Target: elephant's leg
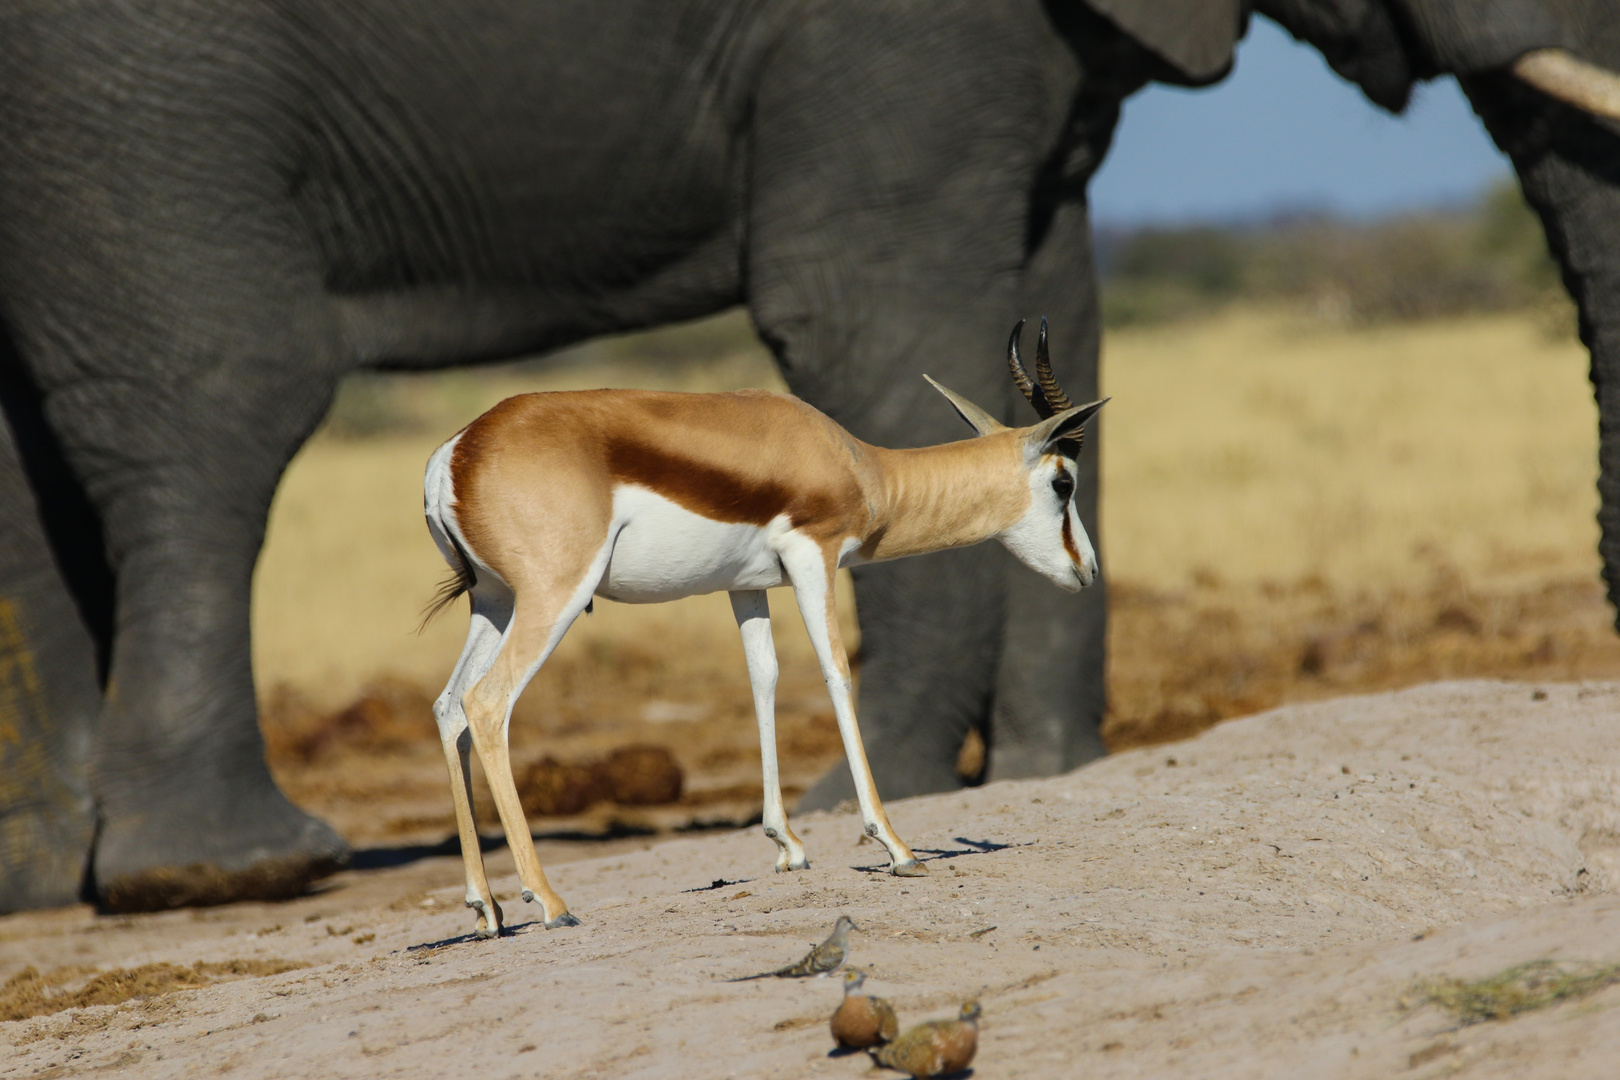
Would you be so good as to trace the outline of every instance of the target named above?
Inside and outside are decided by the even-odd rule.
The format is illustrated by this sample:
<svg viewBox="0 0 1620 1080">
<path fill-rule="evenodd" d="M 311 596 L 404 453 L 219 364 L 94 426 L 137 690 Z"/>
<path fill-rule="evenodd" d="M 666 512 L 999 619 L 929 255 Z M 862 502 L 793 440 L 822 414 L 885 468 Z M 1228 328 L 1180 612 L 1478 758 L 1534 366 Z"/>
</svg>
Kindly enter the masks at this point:
<svg viewBox="0 0 1620 1080">
<path fill-rule="evenodd" d="M 38 487 L 57 502 L 48 508 L 65 544 L 88 538 L 94 549 L 77 553 L 92 565 L 102 559 L 99 533 L 63 465 L 40 415 L 37 396 L 25 379 L 0 330 L 0 592 L 0 913 L 71 903 L 80 895 L 95 825 L 88 778 L 88 753 L 101 697 L 96 645 L 64 576 L 81 560 L 53 553 Z M 103 572 L 83 574 L 78 585 L 99 594 L 87 600 L 110 606 L 110 578 Z"/>
<path fill-rule="evenodd" d="M 292 805 L 274 784 L 264 759 L 250 660 L 249 608 L 251 580 L 274 488 L 286 463 L 321 417 L 336 381 L 333 339 L 287 306 L 242 304 L 193 326 L 181 312 L 149 317 L 146 324 L 167 327 L 163 338 L 104 334 L 88 342 L 85 377 L 46 388 L 45 410 L 103 523 L 116 581 L 116 620 L 110 675 L 90 760 L 99 827 L 92 870 L 99 899 L 111 910 L 139 910 L 295 895 L 346 860 L 345 844 L 329 827 Z M 69 362 L 50 354 L 36 359 L 40 370 L 61 371 Z M 253 285 L 228 291 L 213 281 L 221 296 L 259 297 Z"/>
<path fill-rule="evenodd" d="M 887 446 L 915 446 L 967 437 L 961 422 L 921 379 L 924 371 L 1012 424 L 1037 420 L 1011 384 L 1004 362 L 1007 332 L 1035 300 L 1048 305 L 1061 355 L 1090 337 L 1091 328 L 1065 323 L 1090 309 L 1066 299 L 1056 273 L 1033 297 L 1024 289 L 1033 255 L 1074 238 L 1033 213 L 1032 199 L 1053 200 L 1047 180 L 1067 176 L 1076 153 L 1092 151 L 1091 127 L 1110 128 L 1115 112 L 1074 107 L 1082 76 L 1076 57 L 1042 19 L 1026 25 L 1012 8 L 961 7 L 944 25 L 896 26 L 935 8 L 876 10 L 866 29 L 875 39 L 895 42 L 895 63 L 850 67 L 830 35 L 787 36 L 758 96 L 747 276 L 755 321 L 794 390 L 865 440 Z M 1030 574 L 1009 594 L 1010 556 L 993 544 L 854 570 L 861 630 L 861 721 L 878 788 L 887 799 L 958 787 L 956 760 L 970 730 L 988 726 L 1008 641 L 1035 654 L 1066 653 L 1065 634 L 1081 649 L 1100 650 L 1100 631 L 1074 637 L 1072 609 L 1053 605 Z M 1040 663 L 1005 675 L 1014 722 L 1044 718 L 1054 705 L 1042 696 L 1068 692 L 1072 680 L 1047 681 Z M 834 769 L 805 796 L 801 808 L 826 807 L 853 795 L 846 770 Z M 950 94 L 919 93 L 915 71 L 951 71 Z M 1100 672 L 1101 653 L 1071 661 Z M 1096 719 L 1079 709 L 1082 729 Z M 1073 709 L 1055 705 L 1067 724 Z"/>
<path fill-rule="evenodd" d="M 1106 704 L 1107 563 L 1102 551 L 1098 519 L 1100 439 L 1095 425 L 1079 460 L 1075 501 L 1089 536 L 1097 547 L 1102 573 L 1080 594 L 1066 594 L 1029 569 L 1010 560 L 1005 626 L 990 726 L 987 780 L 1051 775 L 1075 767 L 1105 753 L 1099 732 Z M 1096 400 L 1098 393 L 1099 316 L 1086 207 L 1078 199 L 1055 206 L 1042 244 L 1033 254 L 1025 277 L 1023 311 L 1048 315 L 1052 325 L 1052 361 L 1060 382 L 1074 401 Z"/>
<path fill-rule="evenodd" d="M 1565 286 L 1579 308 L 1579 334 L 1590 351 L 1592 380 L 1599 408 L 1600 549 L 1610 602 L 1620 609 L 1620 132 L 1540 94 L 1505 73 L 1462 80 L 1463 86 L 1496 142 L 1512 158 L 1525 196 L 1542 220 L 1551 251 L 1559 264 Z M 1620 43 L 1611 36 L 1606 50 L 1593 57 L 1613 69 L 1620 68 Z"/>
</svg>

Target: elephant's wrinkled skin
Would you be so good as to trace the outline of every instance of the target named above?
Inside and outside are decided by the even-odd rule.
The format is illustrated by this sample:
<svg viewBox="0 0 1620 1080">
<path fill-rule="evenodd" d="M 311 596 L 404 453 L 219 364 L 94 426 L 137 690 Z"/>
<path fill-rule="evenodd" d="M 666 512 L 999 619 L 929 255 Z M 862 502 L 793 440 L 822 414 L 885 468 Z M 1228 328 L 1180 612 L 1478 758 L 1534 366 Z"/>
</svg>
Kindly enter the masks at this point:
<svg viewBox="0 0 1620 1080">
<path fill-rule="evenodd" d="M 1006 328 L 1024 312 L 1051 316 L 1059 376 L 1074 394 L 1096 396 L 1096 312 L 1083 193 L 1125 95 L 1151 75 L 1185 77 L 1085 10 L 1017 3 L 471 2 L 161 0 L 141 5 L 0 1 L 0 343 L 8 427 L 0 464 L 0 640 L 6 764 L 0 909 L 72 899 L 94 828 L 93 885 L 105 907 L 128 910 L 292 893 L 345 858 L 342 840 L 286 801 L 264 767 L 249 660 L 248 588 L 272 493 L 284 466 L 321 418 L 343 373 L 365 366 L 422 367 L 521 356 L 601 333 L 703 315 L 745 301 L 794 389 L 862 437 L 890 446 L 960 438 L 959 422 L 919 377 L 924 368 L 965 394 L 1020 416 L 1000 360 Z M 988 548 L 860 572 L 867 740 L 886 797 L 952 787 L 957 746 L 995 708 L 994 769 L 1001 775 L 1067 768 L 1101 752 L 1103 590 L 1067 598 Z M 1082 505 L 1094 525 L 1096 472 L 1084 472 Z"/>
<path fill-rule="evenodd" d="M 1006 326 L 1026 313 L 1051 316 L 1059 378 L 1082 400 L 1096 391 L 1097 318 L 1083 187 L 1105 151 L 1121 100 L 1152 78 L 1196 84 L 1221 76 L 1243 17 L 1236 0 L 929 2 L 475 0 L 452 5 L 402 0 L 157 0 L 144 4 L 0 0 L 0 649 L 0 910 L 72 899 L 95 834 L 90 882 L 106 907 L 129 909 L 289 894 L 344 859 L 341 840 L 287 802 L 268 777 L 256 725 L 246 619 L 250 578 L 274 484 L 348 370 L 490 361 L 746 303 L 793 389 L 867 440 L 897 446 L 960 437 L 955 418 L 929 398 L 922 370 L 1015 419 L 1014 394 L 994 362 Z M 862 725 L 885 798 L 953 787 L 956 751 L 970 727 L 987 729 L 992 777 L 1052 773 L 1101 753 L 1104 592 L 1062 595 L 987 547 L 857 571 L 864 649 Z M 1485 68 L 1434 52 L 1452 24 L 1370 0 L 1323 0 L 1277 13 L 1387 105 L 1417 76 L 1457 69 L 1481 102 L 1516 47 L 1537 48 L 1558 20 L 1512 19 L 1514 0 L 1451 0 L 1453 8 L 1509 23 Z M 1560 139 L 1544 116 L 1582 122 L 1508 88 L 1491 122 L 1498 139 Z M 1614 302 L 1584 286 L 1587 262 L 1616 249 L 1598 233 L 1590 256 L 1559 246 L 1590 328 Z M 1095 534 L 1096 456 L 1087 455 L 1077 497 Z M 835 772 L 806 798 L 810 806 L 838 801 L 848 780 Z M 1553 221 L 1567 182 L 1549 178 L 1541 196 L 1531 196 Z"/>
</svg>

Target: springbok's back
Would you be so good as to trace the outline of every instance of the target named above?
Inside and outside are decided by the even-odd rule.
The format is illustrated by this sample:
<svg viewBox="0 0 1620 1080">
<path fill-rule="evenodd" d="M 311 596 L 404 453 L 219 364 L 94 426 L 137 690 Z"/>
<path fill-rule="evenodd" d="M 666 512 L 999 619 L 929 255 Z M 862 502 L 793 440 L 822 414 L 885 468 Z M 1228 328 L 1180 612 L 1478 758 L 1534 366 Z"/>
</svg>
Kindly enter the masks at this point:
<svg viewBox="0 0 1620 1080">
<path fill-rule="evenodd" d="M 757 391 L 703 394 L 600 390 L 522 395 L 498 404 L 434 453 L 425 478 L 428 514 L 447 559 L 455 564 L 457 543 L 476 573 L 492 574 L 515 589 L 536 569 L 552 580 L 568 566 L 584 574 L 603 557 L 603 575 L 593 585 L 595 595 L 627 602 L 657 602 L 707 592 L 774 587 L 785 582 L 769 541 L 795 529 L 813 537 L 862 531 L 861 510 L 862 446 L 829 419 L 794 397 Z"/>
</svg>

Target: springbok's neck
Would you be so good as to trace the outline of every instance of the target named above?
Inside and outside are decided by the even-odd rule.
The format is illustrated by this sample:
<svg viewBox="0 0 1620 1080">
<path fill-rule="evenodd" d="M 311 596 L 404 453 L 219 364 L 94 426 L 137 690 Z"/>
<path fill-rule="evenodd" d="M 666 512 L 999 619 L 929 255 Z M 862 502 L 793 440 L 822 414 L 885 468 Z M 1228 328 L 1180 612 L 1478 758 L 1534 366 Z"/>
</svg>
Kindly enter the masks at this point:
<svg viewBox="0 0 1620 1080">
<path fill-rule="evenodd" d="M 871 448 L 882 486 L 872 530 L 861 550 L 862 557 L 873 560 L 891 559 L 976 544 L 996 535 L 1016 522 L 1029 507 L 1028 475 L 1022 464 L 1019 436 L 1010 431 L 926 448 L 898 450 Z"/>
</svg>

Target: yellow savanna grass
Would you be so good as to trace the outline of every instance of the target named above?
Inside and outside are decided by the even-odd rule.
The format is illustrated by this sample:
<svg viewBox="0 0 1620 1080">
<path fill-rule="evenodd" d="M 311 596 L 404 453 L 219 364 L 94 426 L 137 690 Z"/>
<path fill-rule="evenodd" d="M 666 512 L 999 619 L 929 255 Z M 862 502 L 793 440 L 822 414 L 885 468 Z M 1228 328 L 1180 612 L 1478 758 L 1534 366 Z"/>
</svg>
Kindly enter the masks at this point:
<svg viewBox="0 0 1620 1080">
<path fill-rule="evenodd" d="M 1409 587 L 1444 561 L 1474 584 L 1505 584 L 1596 571 L 1596 417 L 1584 349 L 1570 335 L 1554 336 L 1535 317 L 1506 315 L 1349 330 L 1274 314 L 1240 311 L 1200 324 L 1110 334 L 1103 363 L 1103 386 L 1116 398 L 1104 415 L 1104 564 L 1116 579 L 1160 588 L 1200 573 L 1238 582 L 1289 582 L 1316 576 L 1339 588 Z"/>
<path fill-rule="evenodd" d="M 1238 311 L 1209 321 L 1111 333 L 1104 352 L 1103 388 L 1114 397 L 1100 427 L 1104 482 L 1101 558 L 1113 580 L 1156 590 L 1217 579 L 1231 586 L 1311 580 L 1361 591 L 1419 587 L 1442 565 L 1473 584 L 1509 586 L 1596 575 L 1596 420 L 1582 347 L 1529 316 L 1494 316 L 1353 330 L 1277 313 Z M 255 667 L 261 687 L 289 684 L 322 701 L 338 704 L 378 675 L 399 675 L 430 685 L 441 683 L 459 650 L 466 624 L 459 607 L 416 636 L 418 615 L 445 569 L 422 524 L 420 476 L 427 454 L 460 425 L 510 392 L 603 385 L 658 386 L 692 390 L 782 385 L 762 350 L 743 348 L 702 364 L 611 363 L 518 374 L 455 373 L 423 378 L 412 394 L 437 409 L 433 432 L 344 440 L 317 436 L 294 461 L 278 494 L 255 584 Z M 570 634 L 560 655 L 622 641 L 678 650 L 700 664 L 742 667 L 727 602 L 716 596 L 648 608 L 603 603 Z M 784 660 L 809 662 L 810 653 L 788 595 L 774 596 Z M 852 603 L 843 608 L 853 642 Z"/>
</svg>

